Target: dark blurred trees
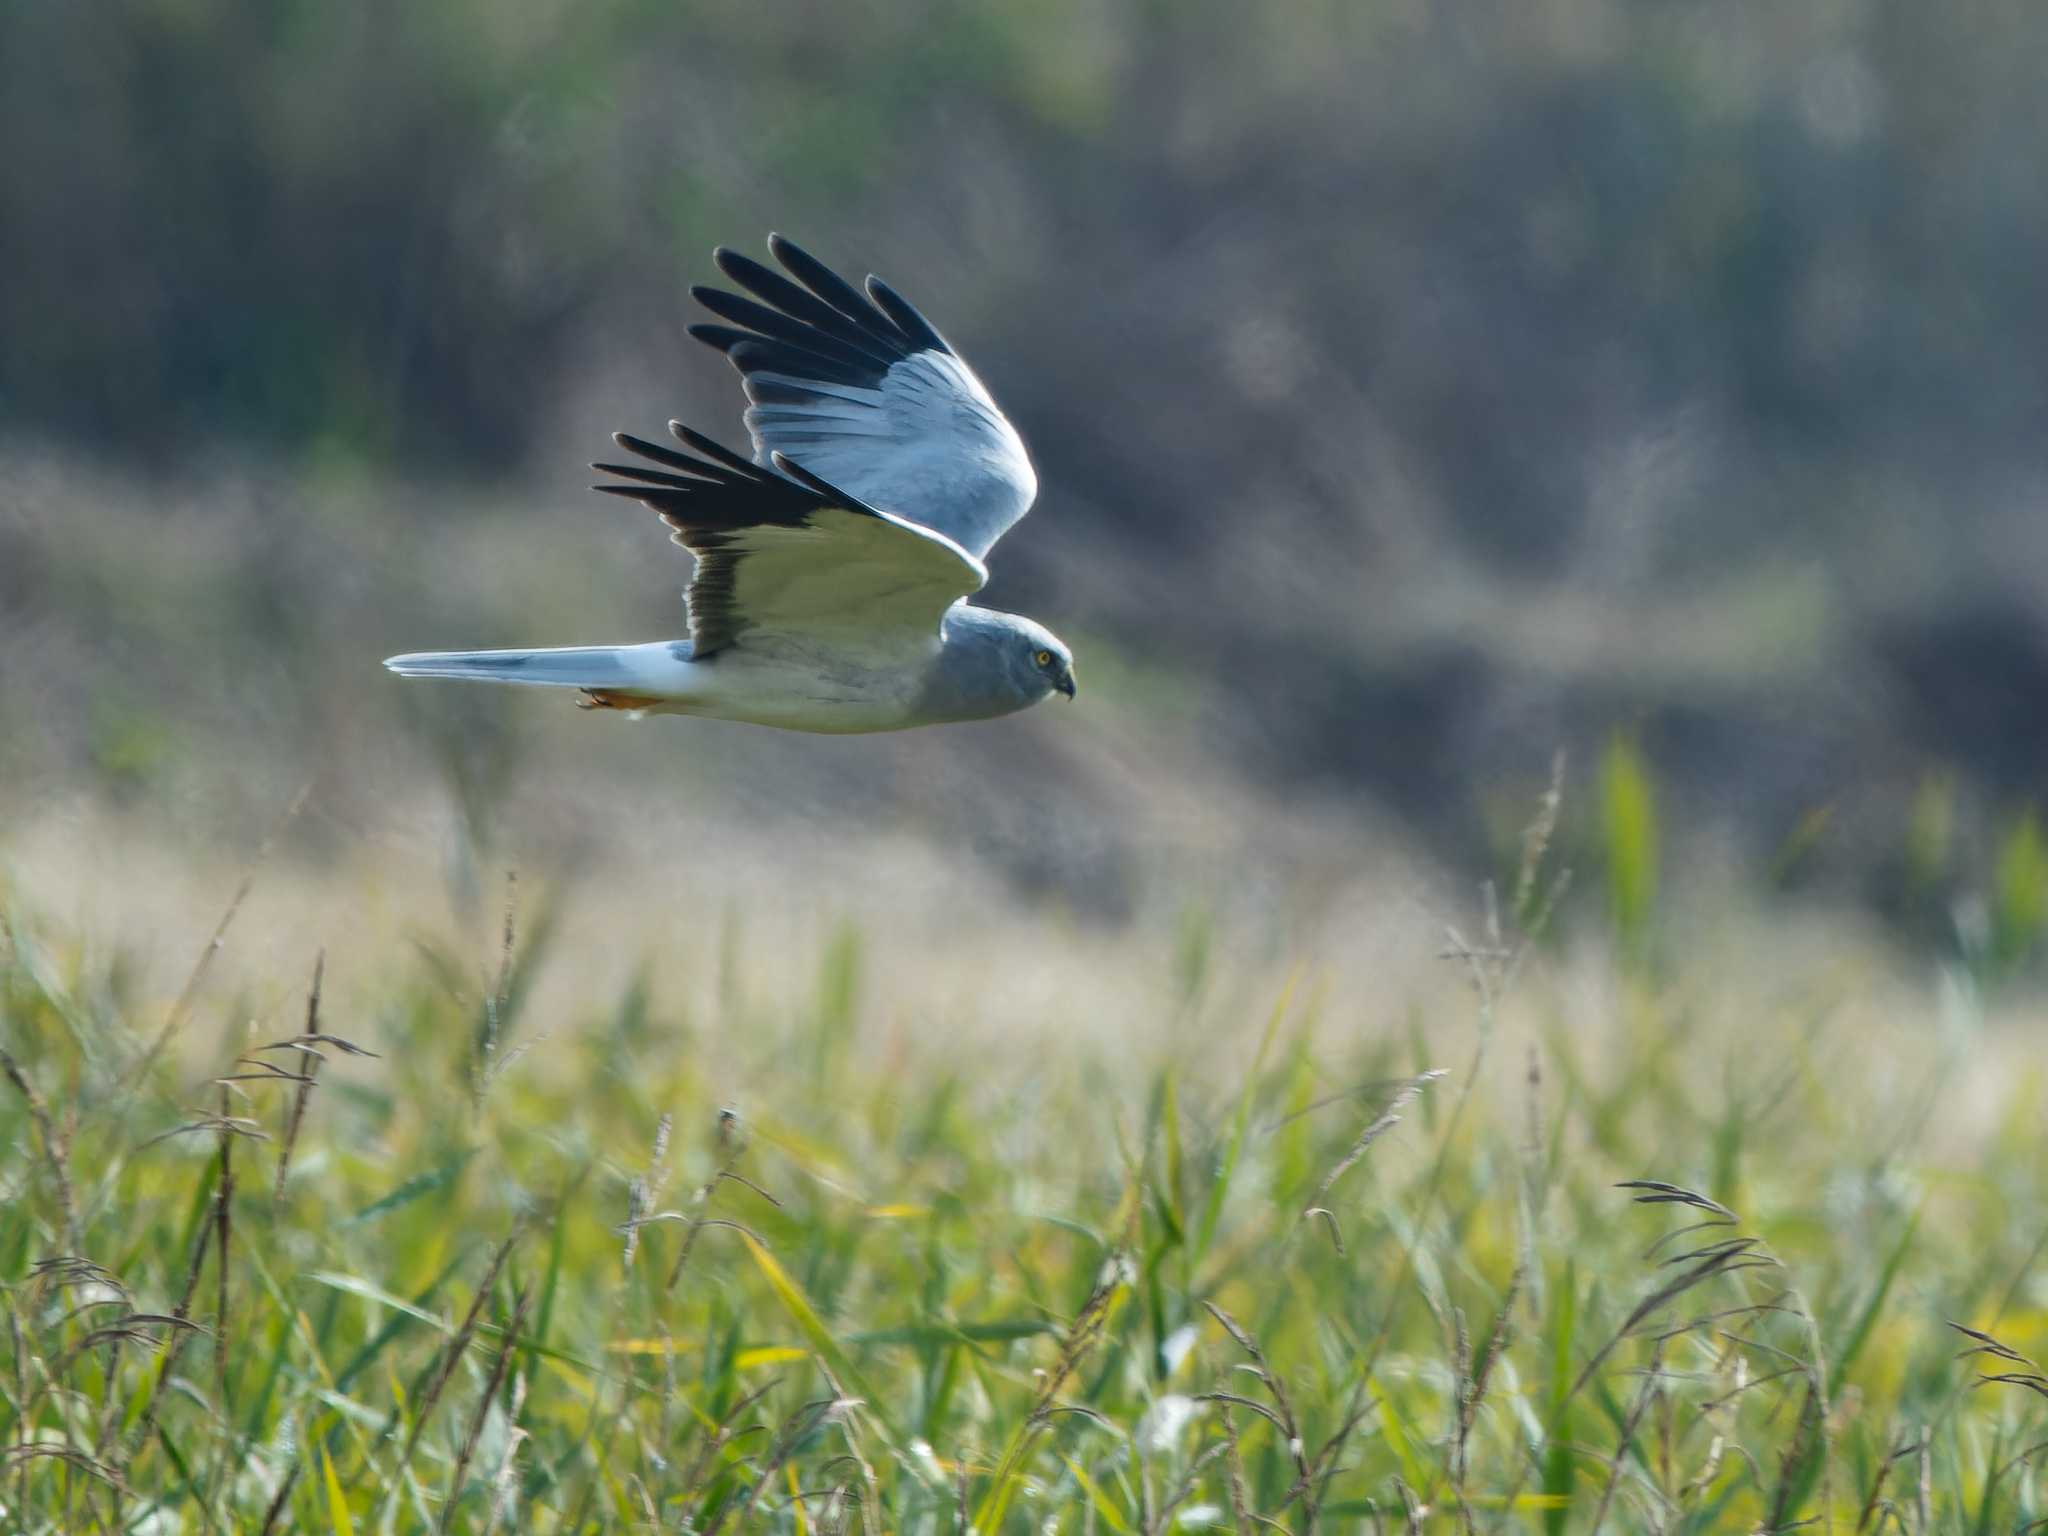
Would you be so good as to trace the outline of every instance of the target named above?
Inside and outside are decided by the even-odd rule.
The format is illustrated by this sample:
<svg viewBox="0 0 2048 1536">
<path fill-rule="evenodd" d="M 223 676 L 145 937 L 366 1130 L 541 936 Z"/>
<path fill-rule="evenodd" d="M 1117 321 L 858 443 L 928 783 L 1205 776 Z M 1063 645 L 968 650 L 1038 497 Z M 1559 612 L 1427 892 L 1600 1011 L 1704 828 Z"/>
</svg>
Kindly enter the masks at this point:
<svg viewBox="0 0 2048 1536">
<path fill-rule="evenodd" d="M 55 434 L 149 461 L 225 444 L 485 478 L 524 475 L 595 350 L 638 378 L 686 378 L 684 285 L 707 272 L 706 248 L 782 226 L 837 262 L 887 271 L 970 350 L 1035 445 L 1048 519 L 1005 552 L 1003 600 L 1038 602 L 1244 684 L 1232 729 L 1263 771 L 1354 776 L 1413 808 L 1473 753 L 1547 763 L 1550 746 L 1622 718 L 1679 743 L 1709 793 L 1754 794 L 1788 821 L 1816 786 L 1982 759 L 2001 795 L 2039 782 L 1995 720 L 1958 725 L 1937 617 L 1991 603 L 2039 643 L 2048 523 L 2048 181 L 2037 162 L 2048 9 L 2011 0 L 1645 3 L 1634 0 L 1023 0 L 697 5 L 633 1 L 26 0 L 0 9 L 0 431 Z"/>
<path fill-rule="evenodd" d="M 2035 338 L 2048 305 L 2048 194 L 2027 126 L 2048 51 L 2048 15 L 2010 3 L 1642 6 L 1593 0 L 1301 5 L 1091 3 L 706 5 L 260 0 L 42 1 L 0 10 L 0 231 L 7 258 L 0 380 L 7 420 L 157 449 L 223 434 L 297 446 L 338 434 L 379 455 L 504 470 L 508 426 L 548 393 L 573 326 L 675 301 L 713 238 L 748 239 L 770 206 L 827 249 L 884 259 L 1002 361 L 1047 394 L 1089 377 L 1057 367 L 1087 337 L 1058 323 L 1063 305 L 1118 353 L 1121 390 L 1159 415 L 1234 411 L 1312 436 L 1319 382 L 1357 389 L 1473 543 L 1511 561 L 1565 558 L 1587 514 L 1586 461 L 1607 441 L 1690 408 L 1755 471 L 1853 449 L 1868 466 L 2005 453 L 2038 437 L 2048 360 Z"/>
</svg>

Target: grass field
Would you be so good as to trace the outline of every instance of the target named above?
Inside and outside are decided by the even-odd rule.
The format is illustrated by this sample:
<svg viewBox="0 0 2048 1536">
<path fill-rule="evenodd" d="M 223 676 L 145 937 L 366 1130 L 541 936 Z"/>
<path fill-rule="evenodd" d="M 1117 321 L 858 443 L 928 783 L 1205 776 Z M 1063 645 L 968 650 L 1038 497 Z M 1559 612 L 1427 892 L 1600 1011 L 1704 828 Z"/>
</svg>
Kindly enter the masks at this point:
<svg viewBox="0 0 2048 1536">
<path fill-rule="evenodd" d="M 1551 858 L 1386 966 L 1341 949 L 1249 954 L 1197 922 L 1120 951 L 1034 918 L 962 978 L 923 972 L 855 901 L 794 953 L 730 915 L 617 981 L 537 888 L 478 952 L 426 936 L 319 974 L 319 933 L 300 933 L 304 969 L 227 984 L 205 964 L 174 1001 L 147 985 L 131 949 L 37 915 L 35 889 L 12 889 L 0 927 L 1 1528 L 58 1532 L 1435 1530 L 2027 1530 L 2042 1514 L 2048 1207 L 2037 1011 L 2028 996 L 1904 966 L 1881 946 L 1768 911 L 1657 912 L 1647 870 L 1565 887 Z"/>
</svg>

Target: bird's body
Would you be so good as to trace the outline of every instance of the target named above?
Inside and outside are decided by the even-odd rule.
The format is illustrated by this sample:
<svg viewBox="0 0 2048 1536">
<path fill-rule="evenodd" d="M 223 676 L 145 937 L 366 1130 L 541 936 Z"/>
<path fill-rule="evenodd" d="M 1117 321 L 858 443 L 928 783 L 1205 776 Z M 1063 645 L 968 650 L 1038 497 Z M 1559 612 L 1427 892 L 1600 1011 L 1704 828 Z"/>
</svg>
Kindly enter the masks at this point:
<svg viewBox="0 0 2048 1536">
<path fill-rule="evenodd" d="M 1031 706 L 1058 688 L 1000 664 L 1000 654 L 1018 637 L 1051 642 L 1051 636 L 1027 619 L 960 603 L 949 611 L 939 633 L 861 655 L 816 640 L 791 638 L 693 659 L 687 639 L 616 646 L 412 654 L 390 658 L 386 665 L 400 676 L 451 679 L 572 688 L 583 694 L 585 706 L 625 711 L 637 715 L 692 715 L 820 734 L 861 734 L 993 718 Z"/>
<path fill-rule="evenodd" d="M 872 276 L 863 295 L 790 243 L 771 236 L 770 249 L 803 286 L 727 250 L 716 253 L 721 269 L 768 304 L 710 288 L 692 290 L 712 312 L 741 326 L 693 325 L 692 333 L 726 354 L 745 377 L 754 463 L 674 421 L 669 426 L 690 454 L 620 433 L 615 441 L 645 462 L 595 466 L 625 481 L 596 487 L 656 509 L 698 563 L 688 594 L 690 638 L 635 645 L 418 653 L 388 659 L 399 675 L 574 688 L 586 707 L 718 718 L 821 734 L 854 734 L 998 717 L 1075 688 L 1069 650 L 1037 622 L 966 602 L 988 579 L 981 557 L 1034 500 L 1038 483 L 1019 438 L 970 369 L 916 310 Z"/>
</svg>

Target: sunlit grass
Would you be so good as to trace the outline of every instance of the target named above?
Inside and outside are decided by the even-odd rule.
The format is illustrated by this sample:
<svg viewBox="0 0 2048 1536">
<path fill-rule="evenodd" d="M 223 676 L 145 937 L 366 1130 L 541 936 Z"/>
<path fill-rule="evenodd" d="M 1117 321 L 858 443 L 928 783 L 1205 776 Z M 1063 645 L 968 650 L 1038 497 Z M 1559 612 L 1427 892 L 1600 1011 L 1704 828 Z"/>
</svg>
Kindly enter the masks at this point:
<svg viewBox="0 0 2048 1536">
<path fill-rule="evenodd" d="M 1605 892 L 1572 892 L 1541 857 L 1442 941 L 1464 1001 L 1332 990 L 1313 954 L 1252 1013 L 1218 1006 L 1216 934 L 1191 922 L 1171 960 L 1169 1052 L 1117 1044 L 1163 1037 L 1157 1021 L 1103 1015 L 973 1049 L 875 1024 L 916 978 L 865 974 L 857 922 L 744 1001 L 684 1021 L 652 983 L 582 999 L 577 1017 L 535 1018 L 536 980 L 579 967 L 533 902 L 496 953 L 469 957 L 426 942 L 257 1024 L 201 989 L 152 1063 L 164 1008 L 138 998 L 124 962 L 16 911 L 0 930 L 0 1276 L 9 1320 L 0 1383 L 1 1525 L 25 1531 L 1163 1531 L 1169 1529 L 2019 1530 L 2036 1519 L 2048 1317 L 2037 1269 L 2048 1213 L 2038 1074 L 1974 1066 L 2035 1059 L 1973 1015 L 1968 987 L 1880 990 L 1847 1017 L 1802 973 L 1775 989 L 1744 972 L 1785 955 L 1692 943 L 1656 910 L 1654 800 L 1621 749 L 1607 764 L 1607 835 L 1633 839 Z M 1618 923 L 1612 941 L 1551 949 L 1532 940 L 1562 904 Z"/>
</svg>

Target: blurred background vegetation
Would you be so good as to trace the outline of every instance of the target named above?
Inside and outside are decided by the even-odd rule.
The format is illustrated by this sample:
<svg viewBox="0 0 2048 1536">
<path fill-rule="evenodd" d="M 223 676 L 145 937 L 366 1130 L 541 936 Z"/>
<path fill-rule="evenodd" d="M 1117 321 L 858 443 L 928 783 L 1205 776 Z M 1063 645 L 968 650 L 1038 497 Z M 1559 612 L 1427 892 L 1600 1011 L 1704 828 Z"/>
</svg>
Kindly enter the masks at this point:
<svg viewBox="0 0 2048 1536">
<path fill-rule="evenodd" d="M 971 853 L 1010 890 L 1115 920 L 1193 875 L 1281 924 L 1295 892 L 1358 868 L 1512 867 L 1516 835 L 1558 749 L 1601 798 L 1578 853 L 1605 868 L 1614 923 L 1647 945 L 1657 893 L 1713 869 L 1885 920 L 1904 939 L 2010 971 L 2031 964 L 2048 912 L 2048 858 L 2032 808 L 2048 758 L 2048 188 L 2033 152 L 2048 10 L 1993 0 L 1647 5 L 1614 0 L 1379 0 L 1259 7 L 1209 0 L 702 5 L 623 0 L 317 4 L 302 0 L 32 0 L 0 9 L 0 809 L 7 847 L 73 860 L 101 826 L 142 824 L 239 854 L 308 777 L 320 793 L 293 835 L 311 853 L 419 837 L 468 871 L 503 857 L 567 866 L 631 845 L 720 848 L 740 825 L 810 850 L 857 805 L 864 836 Z M 713 243 L 754 246 L 769 227 L 911 293 L 973 360 L 1032 443 L 1045 488 L 1039 512 L 1002 547 L 993 602 L 1034 612 L 1078 644 L 1084 691 L 1076 709 L 900 741 L 818 743 L 696 722 L 626 729 L 541 699 L 394 683 L 375 664 L 397 649 L 650 638 L 679 626 L 659 532 L 582 490 L 607 432 L 680 417 L 737 436 L 734 379 L 682 333 Z"/>
</svg>

